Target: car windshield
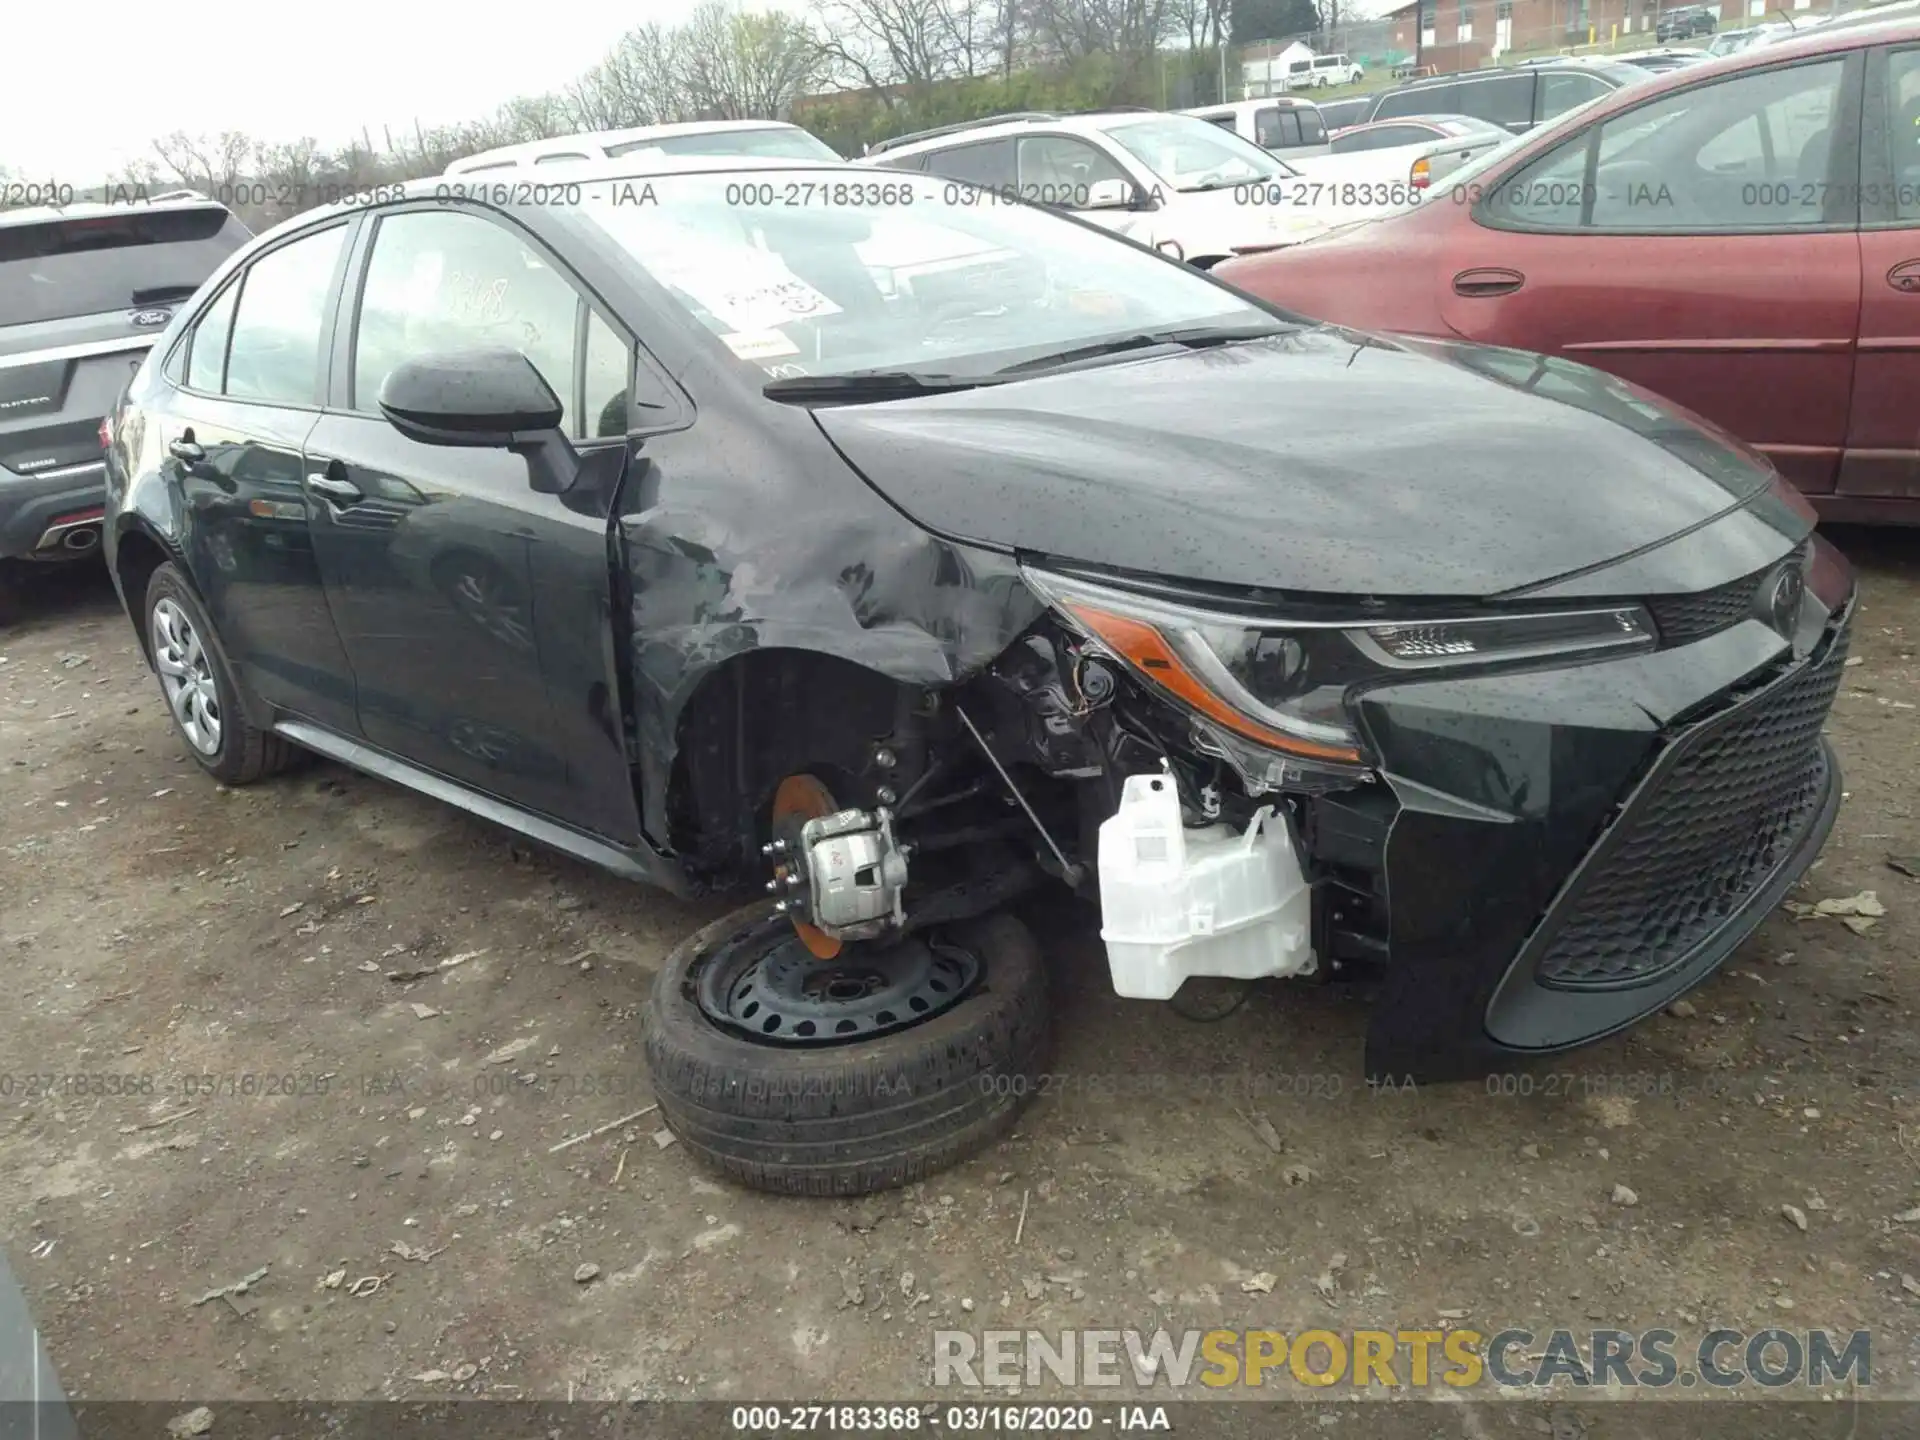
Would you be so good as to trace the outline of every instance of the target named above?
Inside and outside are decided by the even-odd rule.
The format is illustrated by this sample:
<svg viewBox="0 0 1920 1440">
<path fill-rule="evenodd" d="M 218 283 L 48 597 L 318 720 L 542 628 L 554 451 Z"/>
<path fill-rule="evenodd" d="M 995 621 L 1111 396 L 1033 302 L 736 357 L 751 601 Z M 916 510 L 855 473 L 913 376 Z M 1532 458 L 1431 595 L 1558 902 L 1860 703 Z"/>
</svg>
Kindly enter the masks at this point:
<svg viewBox="0 0 1920 1440">
<path fill-rule="evenodd" d="M 838 163 L 842 157 L 809 132 L 789 125 L 756 129 L 713 131 L 645 139 L 608 147 L 606 153 L 613 158 L 648 155 L 691 156 L 745 156 L 794 159 Z"/>
<path fill-rule="evenodd" d="M 1188 192 L 1229 188 L 1258 180 L 1293 177 L 1298 173 L 1258 146 L 1232 132 L 1191 116 L 1157 115 L 1151 118 L 1104 126 L 1105 133 L 1171 189 Z"/>
<path fill-rule="evenodd" d="M 892 172 L 855 180 L 843 169 L 643 177 L 586 184 L 580 211 L 637 261 L 677 304 L 741 358 L 777 379 L 884 371 L 980 376 L 1025 360 L 1118 336 L 1277 325 L 1271 314 L 1190 269 L 1035 206 L 978 204 L 981 192 L 961 182 Z"/>
</svg>

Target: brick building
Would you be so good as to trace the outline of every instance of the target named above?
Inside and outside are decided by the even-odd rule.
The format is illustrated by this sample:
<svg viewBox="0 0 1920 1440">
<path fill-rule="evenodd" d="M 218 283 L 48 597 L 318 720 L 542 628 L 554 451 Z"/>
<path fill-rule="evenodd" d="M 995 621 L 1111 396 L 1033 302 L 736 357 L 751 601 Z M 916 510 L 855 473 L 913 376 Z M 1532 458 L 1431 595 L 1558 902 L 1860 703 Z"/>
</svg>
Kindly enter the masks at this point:
<svg viewBox="0 0 1920 1440">
<path fill-rule="evenodd" d="M 1479 67 L 1510 51 L 1533 52 L 1601 45 L 1630 32 L 1653 31 L 1659 13 L 1679 7 L 1679 0 L 1493 0 L 1415 0 L 1386 14 L 1395 47 L 1419 52 L 1419 62 L 1444 72 Z M 1800 13 L 1817 7 L 1812 0 L 1719 0 L 1717 7 L 1721 29 L 1763 23 L 1777 7 Z M 1821 0 L 1817 8 L 1824 12 L 1830 0 Z"/>
</svg>

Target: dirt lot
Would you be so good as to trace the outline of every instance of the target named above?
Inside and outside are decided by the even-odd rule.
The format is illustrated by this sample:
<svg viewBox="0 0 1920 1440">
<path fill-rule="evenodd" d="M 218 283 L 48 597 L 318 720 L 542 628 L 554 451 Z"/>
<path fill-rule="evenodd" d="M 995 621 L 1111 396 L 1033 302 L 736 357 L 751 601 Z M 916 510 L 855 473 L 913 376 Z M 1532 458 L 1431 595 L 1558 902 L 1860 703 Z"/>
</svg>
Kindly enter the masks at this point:
<svg viewBox="0 0 1920 1440">
<path fill-rule="evenodd" d="M 927 1185 L 854 1203 L 769 1199 L 715 1183 L 659 1137 L 655 1114 L 555 1153 L 556 1144 L 649 1104 L 636 1015 L 658 958 L 723 904 L 684 905 L 523 846 L 452 810 L 328 765 L 228 793 L 188 762 L 108 586 L 94 575 L 44 582 L 0 634 L 0 944 L 10 996 L 0 1020 L 0 1228 L 68 1390 L 83 1398 L 668 1397 L 897 1398 L 930 1394 L 931 1331 L 947 1327 L 1475 1326 L 1872 1328 L 1875 1389 L 1919 1393 L 1920 1222 L 1893 1218 L 1920 1204 L 1919 884 L 1886 862 L 1919 855 L 1920 536 L 1847 533 L 1866 591 L 1855 656 L 1832 723 L 1850 784 L 1837 832 L 1802 899 L 1877 891 L 1888 913 L 1866 929 L 1779 914 L 1684 1010 L 1533 1077 L 1530 1096 L 1480 1086 L 1371 1093 L 1357 1081 L 1365 1009 L 1333 994 L 1275 987 L 1211 1026 L 1111 996 L 1085 914 L 1035 913 L 1061 978 L 1056 1078 L 1009 1142 Z M 193 1302 L 264 1267 L 243 1296 Z"/>
</svg>

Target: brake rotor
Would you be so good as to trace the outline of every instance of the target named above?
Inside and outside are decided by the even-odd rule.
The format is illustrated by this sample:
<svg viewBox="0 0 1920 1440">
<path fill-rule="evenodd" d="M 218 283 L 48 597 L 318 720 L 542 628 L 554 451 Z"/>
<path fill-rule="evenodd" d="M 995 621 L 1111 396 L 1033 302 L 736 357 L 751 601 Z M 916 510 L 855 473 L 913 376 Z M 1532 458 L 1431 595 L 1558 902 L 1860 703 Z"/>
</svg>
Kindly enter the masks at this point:
<svg viewBox="0 0 1920 1440">
<path fill-rule="evenodd" d="M 805 1046 L 869 1039 L 925 1022 L 953 1007 L 974 990 L 984 970 L 978 955 L 957 946 L 912 936 L 884 946 L 859 944 L 840 957 L 824 961 L 812 955 L 797 936 L 761 930 L 743 939 L 760 952 L 718 956 L 699 978 L 697 1000 L 707 1018 L 768 1044 Z"/>
<path fill-rule="evenodd" d="M 813 775 L 802 773 L 786 777 L 777 789 L 772 808 L 772 827 L 775 837 L 786 841 L 788 858 L 776 863 L 774 877 L 784 883 L 802 861 L 800 857 L 800 831 L 808 820 L 835 813 L 840 808 L 824 784 Z M 796 917 L 791 923 L 799 938 L 814 958 L 829 961 L 842 953 L 843 941 Z"/>
</svg>

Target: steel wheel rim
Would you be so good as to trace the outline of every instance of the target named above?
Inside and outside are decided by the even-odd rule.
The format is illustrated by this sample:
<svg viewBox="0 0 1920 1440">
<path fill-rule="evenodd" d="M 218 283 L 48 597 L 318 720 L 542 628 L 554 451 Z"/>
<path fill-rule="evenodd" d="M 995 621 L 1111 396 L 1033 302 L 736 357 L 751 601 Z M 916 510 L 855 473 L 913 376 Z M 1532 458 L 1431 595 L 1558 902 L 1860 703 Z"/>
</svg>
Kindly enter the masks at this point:
<svg viewBox="0 0 1920 1440">
<path fill-rule="evenodd" d="M 157 671 L 175 723 L 192 747 L 208 757 L 219 752 L 223 730 L 217 687 L 211 669 L 210 658 L 191 618 L 177 602 L 163 598 L 154 607 L 149 628 Z"/>
<path fill-rule="evenodd" d="M 734 938 L 706 961 L 693 985 L 694 999 L 708 1022 L 750 1041 L 780 1048 L 810 1048 L 870 1040 L 923 1024 L 954 1008 L 978 988 L 985 969 L 980 956 L 958 946 L 913 935 L 888 946 L 860 946 L 827 961 L 810 954 L 801 939 L 783 926 L 762 925 Z"/>
</svg>

